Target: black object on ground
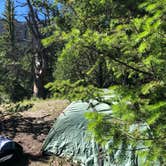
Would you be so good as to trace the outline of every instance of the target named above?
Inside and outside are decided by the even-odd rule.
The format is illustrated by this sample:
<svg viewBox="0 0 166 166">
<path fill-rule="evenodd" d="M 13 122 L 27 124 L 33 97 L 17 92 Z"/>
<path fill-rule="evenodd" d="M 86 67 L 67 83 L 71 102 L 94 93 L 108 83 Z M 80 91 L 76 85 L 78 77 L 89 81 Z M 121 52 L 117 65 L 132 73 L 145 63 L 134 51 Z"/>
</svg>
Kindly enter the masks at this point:
<svg viewBox="0 0 166 166">
<path fill-rule="evenodd" d="M 23 150 L 22 146 L 12 140 L 2 136 L 0 136 L 0 166 L 14 166 L 21 165 L 19 164 L 23 158 Z"/>
</svg>

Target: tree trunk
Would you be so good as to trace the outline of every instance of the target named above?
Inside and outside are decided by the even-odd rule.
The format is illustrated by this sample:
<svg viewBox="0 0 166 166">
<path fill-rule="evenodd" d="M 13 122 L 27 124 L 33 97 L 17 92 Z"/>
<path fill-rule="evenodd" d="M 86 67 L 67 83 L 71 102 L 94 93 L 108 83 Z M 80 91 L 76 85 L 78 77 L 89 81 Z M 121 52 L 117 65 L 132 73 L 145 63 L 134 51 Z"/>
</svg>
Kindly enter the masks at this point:
<svg viewBox="0 0 166 166">
<path fill-rule="evenodd" d="M 32 46 L 35 53 L 33 57 L 34 61 L 33 66 L 34 64 L 33 70 L 34 68 L 34 79 L 33 92 L 33 96 L 41 98 L 45 98 L 46 95 L 44 86 L 45 84 L 45 78 L 46 74 L 47 62 L 46 56 L 47 52 L 46 52 L 44 47 L 42 45 L 41 41 L 43 37 L 41 33 L 40 32 L 40 26 L 43 24 L 40 22 L 38 22 L 38 19 L 34 9 L 32 5 L 30 0 L 27 0 L 27 2 L 29 9 L 29 13 L 28 17 L 26 17 L 27 22 L 31 32 L 32 36 Z"/>
<path fill-rule="evenodd" d="M 45 84 L 45 79 L 44 81 L 46 74 L 46 69 L 47 65 L 46 64 L 45 53 L 44 49 L 43 51 L 41 50 L 37 50 L 39 51 L 35 54 L 34 59 L 35 57 L 34 62 L 34 81 L 33 92 L 33 96 L 41 98 L 45 98 L 46 95 L 44 86 Z"/>
<path fill-rule="evenodd" d="M 45 96 L 45 91 L 43 81 L 43 77 L 41 75 L 35 74 L 34 77 L 33 94 L 34 97 L 44 98 Z"/>
</svg>

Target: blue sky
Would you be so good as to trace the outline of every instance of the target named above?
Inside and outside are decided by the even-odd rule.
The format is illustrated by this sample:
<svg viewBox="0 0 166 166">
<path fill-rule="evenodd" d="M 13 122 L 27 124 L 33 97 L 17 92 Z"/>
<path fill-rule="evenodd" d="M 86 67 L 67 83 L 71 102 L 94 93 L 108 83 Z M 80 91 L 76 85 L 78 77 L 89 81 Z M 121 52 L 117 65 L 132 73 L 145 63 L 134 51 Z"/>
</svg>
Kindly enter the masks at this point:
<svg viewBox="0 0 166 166">
<path fill-rule="evenodd" d="M 15 8 L 16 6 L 15 10 L 15 14 L 16 14 L 15 18 L 20 21 L 25 21 L 25 18 L 24 18 L 26 15 L 28 11 L 28 7 L 27 6 L 23 7 L 19 6 L 25 3 L 27 1 L 25 0 L 14 0 Z M 5 5 L 5 1 L 7 0 L 0 0 L 0 19 L 3 15 Z M 48 0 L 51 2 L 53 2 L 53 0 Z M 60 4 L 58 4 L 58 5 L 60 9 Z M 38 16 L 42 18 L 42 15 Z"/>
<path fill-rule="evenodd" d="M 16 19 L 18 19 L 20 21 L 25 21 L 24 17 L 28 10 L 27 7 L 20 7 L 21 4 L 19 3 L 23 3 L 26 1 L 24 0 L 16 0 L 18 1 L 14 0 L 15 6 L 16 7 L 15 11 L 16 15 Z M 6 0 L 0 0 L 0 16 L 1 18 L 4 11 L 5 1 Z"/>
</svg>

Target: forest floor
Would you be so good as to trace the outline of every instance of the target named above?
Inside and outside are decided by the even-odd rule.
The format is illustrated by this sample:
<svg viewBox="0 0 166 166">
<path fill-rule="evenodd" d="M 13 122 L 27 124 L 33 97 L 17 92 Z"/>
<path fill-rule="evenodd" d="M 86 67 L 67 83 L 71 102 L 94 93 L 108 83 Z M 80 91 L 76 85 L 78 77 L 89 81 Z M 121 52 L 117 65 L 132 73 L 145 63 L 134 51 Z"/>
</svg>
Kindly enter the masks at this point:
<svg viewBox="0 0 166 166">
<path fill-rule="evenodd" d="M 70 102 L 59 100 L 52 100 L 40 101 L 40 100 L 33 103 L 33 107 L 30 109 L 17 113 L 11 113 L 8 115 L 3 116 L 3 114 L 1 110 L 0 127 L 0 134 L 13 139 L 15 141 L 19 143 L 23 147 L 27 160 L 27 166 L 57 166 L 59 165 L 55 158 L 51 158 L 43 157 L 41 154 L 41 149 L 43 142 L 45 139 L 54 121 L 60 114 L 69 103 Z M 65 164 L 60 164 L 66 166 L 71 164 L 67 163 Z"/>
</svg>

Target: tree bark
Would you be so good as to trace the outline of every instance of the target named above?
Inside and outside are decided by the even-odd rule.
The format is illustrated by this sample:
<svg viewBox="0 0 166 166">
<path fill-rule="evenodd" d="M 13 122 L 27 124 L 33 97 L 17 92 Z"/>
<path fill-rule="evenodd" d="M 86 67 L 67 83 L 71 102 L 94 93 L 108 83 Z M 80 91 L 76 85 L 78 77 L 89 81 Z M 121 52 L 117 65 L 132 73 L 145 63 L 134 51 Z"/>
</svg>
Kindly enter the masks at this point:
<svg viewBox="0 0 166 166">
<path fill-rule="evenodd" d="M 45 62 L 46 60 L 41 58 L 41 54 L 43 54 L 42 52 L 38 51 L 34 57 L 34 79 L 33 92 L 33 96 L 41 98 L 45 98 L 45 92 L 44 83 L 45 85 L 44 80 L 46 73 L 46 62 Z"/>
<path fill-rule="evenodd" d="M 44 47 L 43 47 L 41 42 L 42 38 L 43 38 L 41 33 L 40 32 L 40 25 L 41 27 L 42 23 L 38 22 L 37 15 L 36 15 L 33 7 L 30 0 L 27 0 L 27 2 L 29 9 L 29 13 L 28 17 L 26 17 L 27 22 L 31 32 L 32 36 L 32 45 L 34 52 L 33 58 L 34 60 L 33 66 L 34 78 L 33 92 L 33 96 L 41 98 L 45 98 L 45 89 L 44 87 L 45 83 L 46 67 L 47 69 L 46 63 L 47 65 L 46 58 L 46 52 Z"/>
</svg>

